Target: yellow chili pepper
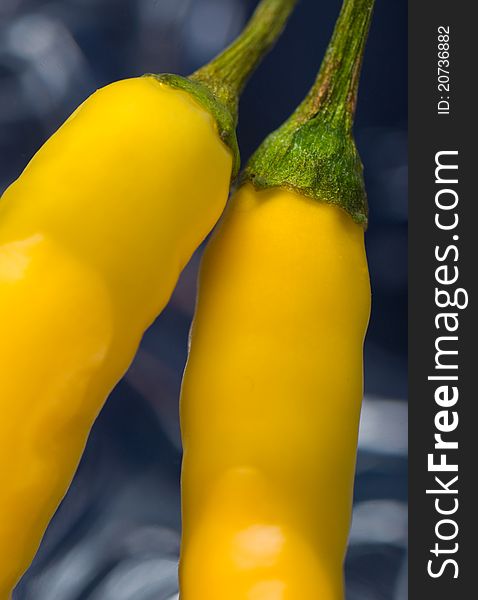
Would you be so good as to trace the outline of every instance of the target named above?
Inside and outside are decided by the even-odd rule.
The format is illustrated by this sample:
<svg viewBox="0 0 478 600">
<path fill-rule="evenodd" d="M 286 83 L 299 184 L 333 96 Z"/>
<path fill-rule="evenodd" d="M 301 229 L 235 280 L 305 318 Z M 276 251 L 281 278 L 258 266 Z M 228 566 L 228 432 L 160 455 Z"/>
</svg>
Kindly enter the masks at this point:
<svg viewBox="0 0 478 600">
<path fill-rule="evenodd" d="M 225 206 L 232 174 L 237 171 L 238 155 L 235 131 L 238 94 L 252 70 L 277 37 L 297 0 L 263 0 L 243 34 L 219 57 L 187 79 L 171 75 L 149 76 L 117 82 L 94 93 L 36 154 L 18 180 L 11 185 L 0 201 L 0 536 L 0 600 L 5 599 L 31 561 L 49 521 L 69 485 L 93 423 L 106 398 L 132 360 L 143 333 L 167 303 L 182 268 L 216 222 Z"/>
<path fill-rule="evenodd" d="M 367 213 L 362 166 L 351 134 L 360 66 L 374 0 L 345 0 L 337 25 L 317 81 L 303 104 L 280 129 L 270 136 L 253 157 L 203 258 L 199 281 L 199 292 L 181 398 L 181 423 L 184 451 L 182 475 L 183 528 L 180 567 L 181 600 L 338 600 L 343 598 L 343 564 L 351 512 L 358 429 L 362 395 L 362 348 L 370 311 L 370 287 L 363 239 Z"/>
</svg>

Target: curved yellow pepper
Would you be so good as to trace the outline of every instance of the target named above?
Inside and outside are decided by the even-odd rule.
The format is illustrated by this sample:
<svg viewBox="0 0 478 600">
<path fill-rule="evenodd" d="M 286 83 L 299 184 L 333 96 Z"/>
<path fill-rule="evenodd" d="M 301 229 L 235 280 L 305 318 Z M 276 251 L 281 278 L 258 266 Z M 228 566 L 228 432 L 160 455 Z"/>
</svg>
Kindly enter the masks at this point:
<svg viewBox="0 0 478 600">
<path fill-rule="evenodd" d="M 183 441 L 182 494 L 183 527 L 180 567 L 181 600 L 340 600 L 344 598 L 343 567 L 351 514 L 358 429 L 363 387 L 363 343 L 370 312 L 370 287 L 363 233 L 367 212 L 361 165 L 351 133 L 359 69 L 374 0 L 345 0 L 325 61 L 311 93 L 291 118 L 260 147 L 245 170 L 242 186 L 232 198 L 224 216 L 206 250 L 200 271 L 198 296 L 181 396 L 181 428 Z"/>
<path fill-rule="evenodd" d="M 208 246 L 202 264 L 196 313 L 191 336 L 191 350 L 183 383 L 181 411 L 184 450 L 183 477 L 182 600 L 222 600 L 318 598 L 328 600 L 342 597 L 342 568 L 351 511 L 357 435 L 362 393 L 362 346 L 369 315 L 370 293 L 363 230 L 345 211 L 283 189 L 258 191 L 248 183 L 233 198 L 219 229 Z"/>
<path fill-rule="evenodd" d="M 142 335 L 167 302 L 183 266 L 217 220 L 227 199 L 233 156 L 216 134 L 214 119 L 185 92 L 172 89 L 150 77 L 117 82 L 97 92 L 74 114 L 36 155 L 18 181 L 7 190 L 0 204 L 0 395 L 2 411 L 0 422 L 0 510 L 0 598 L 4 598 L 31 560 L 47 524 L 69 484 L 93 422 L 109 392 L 131 362 Z"/>
<path fill-rule="evenodd" d="M 234 132 L 238 94 L 250 73 L 278 35 L 297 0 L 262 0 L 248 27 L 231 47 L 188 80 L 173 76 L 148 76 L 120 81 L 97 91 L 74 113 L 33 158 L 19 179 L 8 188 L 0 202 L 0 409 L 0 600 L 5 599 L 30 563 L 48 523 L 72 479 L 90 429 L 109 392 L 124 373 L 133 358 L 144 331 L 165 307 L 184 265 L 215 224 L 224 207 L 237 160 Z"/>
</svg>

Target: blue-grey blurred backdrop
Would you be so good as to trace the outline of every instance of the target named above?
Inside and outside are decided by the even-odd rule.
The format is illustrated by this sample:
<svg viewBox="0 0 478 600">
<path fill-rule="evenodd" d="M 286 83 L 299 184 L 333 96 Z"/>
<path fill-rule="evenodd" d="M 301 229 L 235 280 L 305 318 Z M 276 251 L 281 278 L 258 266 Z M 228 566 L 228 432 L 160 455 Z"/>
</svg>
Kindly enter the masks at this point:
<svg viewBox="0 0 478 600">
<path fill-rule="evenodd" d="M 93 430 L 85 454 L 70 491 L 53 520 L 34 563 L 14 593 L 14 600 L 177 600 L 177 565 L 180 523 L 179 498 L 180 443 L 178 424 L 178 401 L 180 380 L 186 357 L 187 337 L 193 310 L 199 251 L 186 269 L 169 306 L 146 335 L 134 364 L 110 397 Z M 365 167 L 371 214 L 367 243 L 373 290 L 373 313 L 365 349 L 365 397 L 360 438 L 353 522 L 346 565 L 347 600 L 405 600 L 406 594 L 407 497 L 406 362 L 407 324 L 407 102 L 407 0 L 378 0 L 366 55 L 357 115 L 356 136 Z M 89 93 L 113 80 L 150 72 L 176 72 L 187 75 L 218 52 L 236 35 L 255 6 L 255 0 L 0 0 L 0 191 L 16 178 L 34 152 Z M 311 85 L 340 7 L 340 0 L 302 0 L 281 41 L 251 81 L 242 99 L 239 139 L 244 159 L 291 111 Z"/>
</svg>

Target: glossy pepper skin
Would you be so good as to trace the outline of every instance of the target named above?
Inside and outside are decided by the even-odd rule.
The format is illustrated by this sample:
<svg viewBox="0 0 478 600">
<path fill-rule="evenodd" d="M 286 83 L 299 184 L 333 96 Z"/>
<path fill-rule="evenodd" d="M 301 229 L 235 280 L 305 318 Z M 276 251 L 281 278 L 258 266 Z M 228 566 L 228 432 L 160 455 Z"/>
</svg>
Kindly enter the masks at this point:
<svg viewBox="0 0 478 600">
<path fill-rule="evenodd" d="M 362 394 L 362 347 L 370 311 L 370 290 L 363 230 L 345 211 L 280 188 L 258 191 L 248 183 L 233 197 L 218 230 L 208 246 L 202 263 L 196 312 L 191 335 L 191 349 L 183 383 L 181 407 L 181 424 L 184 448 L 183 473 L 183 532 L 181 562 L 181 600 L 223 600 L 316 598 L 334 600 L 343 596 L 342 567 L 350 522 L 357 437 Z"/>
<path fill-rule="evenodd" d="M 2 414 L 0 421 L 0 598 L 5 599 L 32 559 L 45 528 L 71 480 L 93 422 L 106 397 L 131 362 L 144 331 L 167 303 L 180 271 L 217 220 L 226 202 L 231 175 L 232 154 L 218 137 L 214 119 L 186 93 L 161 84 L 151 76 L 117 82 L 97 92 L 81 106 L 34 157 L 19 179 L 6 191 L 0 202 L 0 398 Z"/>
<path fill-rule="evenodd" d="M 359 420 L 363 388 L 363 344 L 370 313 L 371 295 L 364 241 L 367 207 L 361 162 L 351 134 L 361 60 L 372 13 L 373 0 L 345 0 L 316 83 L 293 115 L 264 141 L 246 166 L 240 189 L 234 195 L 204 255 L 199 278 L 198 296 L 181 396 L 181 428 L 183 440 L 182 497 L 183 529 L 180 564 L 180 600 L 344 600 L 343 566 L 351 514 Z"/>
</svg>

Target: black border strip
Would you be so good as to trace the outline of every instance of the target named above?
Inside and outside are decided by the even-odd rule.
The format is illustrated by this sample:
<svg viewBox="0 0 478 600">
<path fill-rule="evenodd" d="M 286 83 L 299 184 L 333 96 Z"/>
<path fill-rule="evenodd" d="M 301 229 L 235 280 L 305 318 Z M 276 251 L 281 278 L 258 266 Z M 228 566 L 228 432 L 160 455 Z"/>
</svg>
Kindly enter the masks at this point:
<svg viewBox="0 0 478 600">
<path fill-rule="evenodd" d="M 478 596 L 475 585 L 478 567 L 471 562 L 477 552 L 473 544 L 478 511 L 477 488 L 474 475 L 478 470 L 478 425 L 473 408 L 478 401 L 473 373 L 478 371 L 476 329 L 473 320 L 474 302 L 478 269 L 478 253 L 475 247 L 478 231 L 474 212 L 477 202 L 478 150 L 473 140 L 477 134 L 477 102 L 474 98 L 478 28 L 472 16 L 473 2 L 435 0 L 431 2 L 409 1 L 409 336 L 409 446 L 410 456 L 409 479 L 409 600 L 460 600 Z M 449 28 L 449 89 L 438 89 L 438 62 L 444 55 L 439 56 L 439 27 Z M 461 309 L 450 306 L 440 310 L 436 303 L 436 288 L 449 292 L 452 298 L 457 290 L 460 305 L 468 295 L 468 307 Z M 431 471 L 427 462 L 430 453 L 435 464 L 444 459 L 448 465 L 457 465 L 458 471 Z M 446 312 L 457 314 L 457 332 L 447 331 L 444 317 L 435 322 L 437 315 Z M 448 367 L 457 365 L 457 369 L 437 367 L 436 343 L 440 336 L 456 336 L 438 341 L 439 349 L 456 350 L 458 354 L 447 354 L 437 357 Z M 438 172 L 438 184 L 435 175 L 437 152 L 455 151 L 459 154 L 441 154 L 439 161 L 458 166 L 458 170 L 444 169 Z M 442 440 L 458 442 L 458 449 L 434 449 L 436 433 L 442 433 Z M 454 223 L 456 213 L 459 220 L 455 229 L 441 230 L 435 221 L 436 214 L 443 225 Z M 438 114 L 439 100 L 450 100 L 449 114 Z M 449 210 L 437 208 L 436 194 L 440 202 L 452 204 L 456 194 L 457 206 Z M 451 394 L 455 385 L 459 395 L 455 404 L 446 401 L 446 393 Z M 444 401 L 440 407 L 434 394 L 439 386 L 448 386 L 438 398 Z M 458 380 L 428 380 L 429 376 L 457 376 Z M 451 280 L 458 273 L 456 283 L 438 283 L 437 278 Z M 439 430 L 455 424 L 459 418 L 457 428 L 445 433 Z M 450 317 L 447 322 L 451 329 L 455 317 Z M 446 305 L 446 295 L 438 297 Z M 427 489 L 442 492 L 426 494 Z M 448 516 L 437 511 L 451 511 Z M 441 265 L 446 268 L 436 272 Z"/>
</svg>

